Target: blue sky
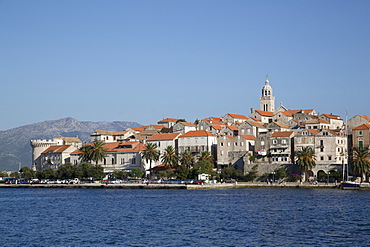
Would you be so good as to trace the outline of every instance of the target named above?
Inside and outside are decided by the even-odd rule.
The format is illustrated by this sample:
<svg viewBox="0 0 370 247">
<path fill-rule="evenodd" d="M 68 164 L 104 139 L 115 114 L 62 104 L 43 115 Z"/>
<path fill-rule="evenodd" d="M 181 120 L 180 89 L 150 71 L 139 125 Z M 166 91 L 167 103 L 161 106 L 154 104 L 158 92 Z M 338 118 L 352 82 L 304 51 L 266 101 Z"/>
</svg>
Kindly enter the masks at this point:
<svg viewBox="0 0 370 247">
<path fill-rule="evenodd" d="M 251 108 L 259 109 L 259 98 L 267 73 L 274 92 L 277 106 L 281 103 L 291 109 L 314 109 L 320 113 L 333 113 L 344 117 L 347 109 L 350 117 L 359 114 L 370 116 L 368 104 L 370 69 L 370 1 L 314 1 L 275 1 L 220 0 L 180 1 L 175 0 L 101 1 L 84 0 L 74 1 L 34 1 L 0 0 L 0 71 L 1 91 L 0 104 L 2 117 L 0 131 L 28 124 L 67 117 L 72 117 L 82 121 L 134 121 L 144 125 L 154 123 L 166 117 L 183 118 L 192 121 L 211 116 L 221 117 L 228 113 L 249 115 Z"/>
</svg>

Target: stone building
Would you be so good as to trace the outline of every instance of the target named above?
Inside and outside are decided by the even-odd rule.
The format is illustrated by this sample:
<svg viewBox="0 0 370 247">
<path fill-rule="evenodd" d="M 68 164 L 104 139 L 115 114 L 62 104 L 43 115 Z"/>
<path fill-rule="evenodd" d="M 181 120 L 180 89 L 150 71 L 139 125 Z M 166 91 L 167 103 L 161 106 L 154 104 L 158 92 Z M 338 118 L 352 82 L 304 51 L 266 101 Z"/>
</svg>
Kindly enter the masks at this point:
<svg viewBox="0 0 370 247">
<path fill-rule="evenodd" d="M 197 125 L 195 123 L 185 122 L 180 122 L 182 121 L 178 122 L 174 125 L 173 126 L 173 133 L 181 133 L 183 134 L 189 131 L 196 131 L 197 129 Z"/>
<path fill-rule="evenodd" d="M 116 170 L 130 171 L 133 169 L 138 168 L 142 170 L 144 174 L 149 167 L 144 163 L 141 157 L 141 151 L 145 150 L 145 147 L 143 143 L 139 141 L 131 141 L 127 142 L 114 142 L 104 143 L 103 148 L 107 149 L 107 155 L 102 161 L 97 164 L 103 167 L 105 173 L 110 173 Z M 77 150 L 71 153 L 71 163 L 78 165 L 82 162 L 79 158 L 80 150 Z"/>
<path fill-rule="evenodd" d="M 352 135 L 353 147 L 354 149 L 365 148 L 370 149 L 370 124 L 363 124 L 359 126 L 352 129 Z"/>
<path fill-rule="evenodd" d="M 353 127 L 357 127 L 363 124 L 370 124 L 370 118 L 369 116 L 361 115 L 357 115 L 353 117 L 347 121 L 348 126 Z"/>
<path fill-rule="evenodd" d="M 244 169 L 244 157 L 247 156 L 249 157 L 253 155 L 254 147 L 254 143 L 255 137 L 252 135 L 241 135 L 235 136 L 225 135 L 217 138 L 217 168 L 220 169 L 227 167 L 231 165 L 243 171 Z"/>
<path fill-rule="evenodd" d="M 165 119 L 164 119 L 160 121 L 156 122 L 159 124 L 157 125 L 162 125 L 166 128 L 171 128 L 181 119 L 171 118 L 167 118 Z"/>
<path fill-rule="evenodd" d="M 67 157 L 66 152 L 71 152 L 81 147 L 83 142 L 77 137 L 59 137 L 47 140 L 43 139 L 33 140 L 29 141 L 32 148 L 32 169 L 36 171 L 44 169 L 47 161 L 53 159 L 47 159 L 50 155 L 46 153 L 42 154 L 43 152 L 52 146 L 69 146 L 71 147 L 60 149 L 54 148 L 55 155 L 55 159 L 58 160 L 58 164 L 61 164 L 62 162 L 66 162 Z"/>
<path fill-rule="evenodd" d="M 223 123 L 228 125 L 232 125 L 236 123 L 242 123 L 247 120 L 248 120 L 248 117 L 245 116 L 240 114 L 233 114 L 229 113 L 222 117 L 221 119 Z"/>
<path fill-rule="evenodd" d="M 180 154 L 184 153 L 186 151 L 190 151 L 194 156 L 198 156 L 201 152 L 205 151 L 209 151 L 214 157 L 217 157 L 216 152 L 217 141 L 217 137 L 213 134 L 207 131 L 203 130 L 200 130 L 196 131 L 190 131 L 178 137 L 178 149 Z"/>
</svg>

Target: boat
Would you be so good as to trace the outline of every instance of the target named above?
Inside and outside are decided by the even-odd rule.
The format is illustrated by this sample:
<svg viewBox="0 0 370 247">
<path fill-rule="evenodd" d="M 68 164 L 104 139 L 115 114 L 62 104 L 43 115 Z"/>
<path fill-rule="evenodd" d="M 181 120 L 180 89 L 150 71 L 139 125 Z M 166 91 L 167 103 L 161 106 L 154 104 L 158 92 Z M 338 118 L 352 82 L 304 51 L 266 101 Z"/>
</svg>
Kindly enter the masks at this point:
<svg viewBox="0 0 370 247">
<path fill-rule="evenodd" d="M 345 181 L 340 184 L 341 189 L 346 190 L 355 189 L 359 189 L 360 187 L 360 183 L 353 181 Z"/>
</svg>

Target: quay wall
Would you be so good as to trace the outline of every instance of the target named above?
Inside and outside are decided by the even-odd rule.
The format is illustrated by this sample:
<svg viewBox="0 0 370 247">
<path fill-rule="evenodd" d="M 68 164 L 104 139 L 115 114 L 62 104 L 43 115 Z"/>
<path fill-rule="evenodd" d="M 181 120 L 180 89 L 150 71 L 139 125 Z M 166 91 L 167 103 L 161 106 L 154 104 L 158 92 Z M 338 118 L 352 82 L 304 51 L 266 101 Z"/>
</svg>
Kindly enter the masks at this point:
<svg viewBox="0 0 370 247">
<path fill-rule="evenodd" d="M 111 189 L 185 189 L 189 190 L 194 189 L 226 189 L 249 188 L 309 188 L 313 189 L 319 188 L 334 189 L 339 188 L 339 184 L 322 184 L 312 185 L 308 183 L 288 183 L 281 185 L 277 183 L 275 184 L 260 183 L 240 182 L 235 183 L 222 183 L 211 184 L 197 185 L 175 184 L 104 184 L 100 183 L 84 184 L 0 184 L 0 189 L 3 188 L 81 188 L 92 189 L 96 188 Z"/>
</svg>

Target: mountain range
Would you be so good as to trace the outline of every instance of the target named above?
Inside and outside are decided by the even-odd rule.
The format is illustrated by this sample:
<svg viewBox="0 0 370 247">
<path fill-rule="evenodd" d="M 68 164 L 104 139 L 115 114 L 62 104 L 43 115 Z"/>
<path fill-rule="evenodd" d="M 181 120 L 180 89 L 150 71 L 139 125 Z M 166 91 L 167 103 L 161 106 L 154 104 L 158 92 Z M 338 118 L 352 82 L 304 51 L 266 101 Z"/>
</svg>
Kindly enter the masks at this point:
<svg viewBox="0 0 370 247">
<path fill-rule="evenodd" d="M 140 127 L 141 125 L 135 122 L 119 121 L 109 122 L 103 121 L 99 122 L 79 121 L 71 117 L 63 118 L 64 119 L 45 121 L 27 125 L 3 131 L 0 131 L 0 171 L 17 171 L 21 167 L 27 166 L 31 168 L 32 160 L 32 149 L 30 145 L 30 140 L 35 139 L 51 139 L 55 137 L 73 137 L 77 135 L 82 142 L 90 142 L 90 135 L 96 130 L 100 130 L 121 131 L 126 129 L 129 127 Z"/>
</svg>

